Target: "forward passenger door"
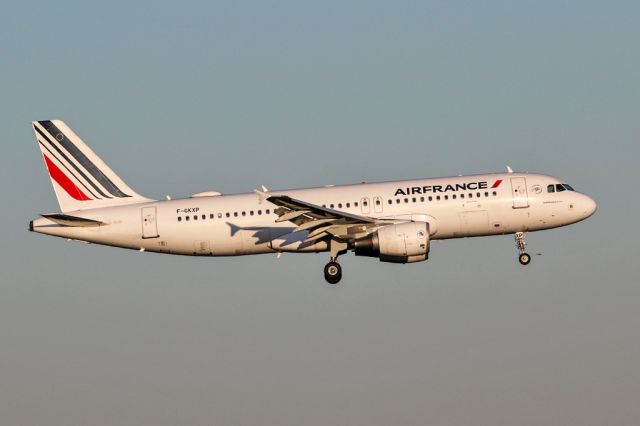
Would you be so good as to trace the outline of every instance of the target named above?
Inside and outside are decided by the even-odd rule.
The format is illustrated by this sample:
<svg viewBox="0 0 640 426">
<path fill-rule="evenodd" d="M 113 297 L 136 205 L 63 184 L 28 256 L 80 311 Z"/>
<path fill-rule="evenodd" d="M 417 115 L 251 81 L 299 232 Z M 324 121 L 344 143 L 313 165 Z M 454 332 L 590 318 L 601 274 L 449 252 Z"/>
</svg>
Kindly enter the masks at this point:
<svg viewBox="0 0 640 426">
<path fill-rule="evenodd" d="M 522 177 L 515 177 L 510 179 L 511 183 L 513 202 L 513 208 L 516 209 L 521 208 L 525 208 L 529 207 L 528 196 L 526 184 L 526 178 Z"/>
</svg>

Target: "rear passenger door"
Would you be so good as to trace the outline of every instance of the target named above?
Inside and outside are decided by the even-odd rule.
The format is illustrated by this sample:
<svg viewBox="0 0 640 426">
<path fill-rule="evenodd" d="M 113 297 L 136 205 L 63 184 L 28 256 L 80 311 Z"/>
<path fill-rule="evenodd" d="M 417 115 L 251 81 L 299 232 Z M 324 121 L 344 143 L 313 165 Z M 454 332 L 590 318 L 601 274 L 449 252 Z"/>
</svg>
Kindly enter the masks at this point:
<svg viewBox="0 0 640 426">
<path fill-rule="evenodd" d="M 155 238 L 159 237 L 156 218 L 156 207 L 144 207 L 141 209 L 142 231 L 142 238 L 145 239 L 151 238 Z"/>
</svg>

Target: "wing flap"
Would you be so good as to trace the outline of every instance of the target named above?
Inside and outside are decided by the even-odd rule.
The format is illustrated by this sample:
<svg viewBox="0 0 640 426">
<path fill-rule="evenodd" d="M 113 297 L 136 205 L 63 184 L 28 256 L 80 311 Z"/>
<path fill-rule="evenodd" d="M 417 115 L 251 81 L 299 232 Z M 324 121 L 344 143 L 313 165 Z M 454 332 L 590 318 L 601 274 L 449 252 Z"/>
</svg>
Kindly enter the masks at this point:
<svg viewBox="0 0 640 426">
<path fill-rule="evenodd" d="M 277 222 L 283 222 L 292 220 L 298 217 L 306 214 L 310 212 L 309 210 L 293 210 L 280 216 L 276 221 Z"/>
</svg>

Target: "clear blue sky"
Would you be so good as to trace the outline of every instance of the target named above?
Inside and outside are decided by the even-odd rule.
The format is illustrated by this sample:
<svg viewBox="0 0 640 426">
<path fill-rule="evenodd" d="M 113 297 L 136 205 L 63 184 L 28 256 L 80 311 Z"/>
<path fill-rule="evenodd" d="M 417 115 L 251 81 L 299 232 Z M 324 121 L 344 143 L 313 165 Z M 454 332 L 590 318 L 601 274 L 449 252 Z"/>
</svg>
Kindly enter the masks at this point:
<svg viewBox="0 0 640 426">
<path fill-rule="evenodd" d="M 589 426 L 637 424 L 640 414 L 640 322 L 636 223 L 640 204 L 637 193 L 640 122 L 640 3 L 631 1 L 193 2 L 9 2 L 3 5 L 0 33 L 0 87 L 4 153 L 0 173 L 3 212 L 0 281 L 0 418 L 11 425 L 248 425 L 538 425 Z M 511 236 L 434 243 L 428 263 L 401 266 L 345 255 L 343 284 L 329 287 L 321 278 L 325 254 L 203 259 L 162 256 L 69 242 L 26 232 L 29 219 L 58 208 L 30 129 L 31 119 L 62 118 L 137 191 L 150 197 L 185 196 L 199 191 L 246 192 L 262 184 L 277 188 L 499 171 L 506 167 L 555 175 L 595 198 L 600 206 L 595 217 L 571 227 L 528 235 L 530 253 L 540 253 L 526 269 L 518 266 Z"/>
</svg>

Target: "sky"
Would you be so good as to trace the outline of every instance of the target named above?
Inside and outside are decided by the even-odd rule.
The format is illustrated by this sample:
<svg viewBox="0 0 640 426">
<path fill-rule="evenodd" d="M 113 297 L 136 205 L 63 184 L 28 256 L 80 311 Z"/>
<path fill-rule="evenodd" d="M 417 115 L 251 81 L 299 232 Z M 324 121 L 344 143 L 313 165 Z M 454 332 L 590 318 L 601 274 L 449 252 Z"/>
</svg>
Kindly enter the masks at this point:
<svg viewBox="0 0 640 426">
<path fill-rule="evenodd" d="M 0 423 L 18 425 L 361 425 L 637 425 L 640 418 L 640 296 L 635 223 L 640 207 L 637 191 L 640 126 L 640 3 L 631 1 L 326 1 L 160 2 L 5 2 L 0 35 L 2 146 L 0 181 L 3 214 L 0 251 Z M 30 127 L 31 119 L 64 119 L 134 190 L 149 197 L 185 197 L 201 191 L 247 192 L 263 184 L 270 189 L 503 171 L 506 167 L 556 176 L 594 198 L 600 207 L 594 217 L 569 227 L 528 234 L 531 265 L 520 267 L 512 235 L 433 242 L 429 261 L 410 265 L 385 264 L 370 258 L 341 257 L 344 275 L 339 286 L 326 285 L 322 273 L 328 254 L 210 258 L 168 256 L 72 242 L 27 232 L 28 221 L 58 207 Z"/>
</svg>

